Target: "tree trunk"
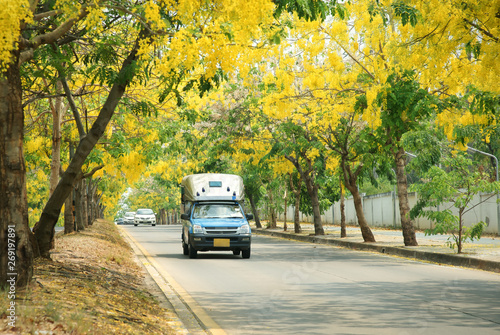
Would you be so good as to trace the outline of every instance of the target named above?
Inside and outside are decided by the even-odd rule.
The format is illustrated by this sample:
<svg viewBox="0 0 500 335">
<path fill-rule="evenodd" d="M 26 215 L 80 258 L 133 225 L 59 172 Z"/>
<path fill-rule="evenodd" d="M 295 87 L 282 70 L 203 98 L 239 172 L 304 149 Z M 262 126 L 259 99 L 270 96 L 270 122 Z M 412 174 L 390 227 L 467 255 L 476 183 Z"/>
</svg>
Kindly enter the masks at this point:
<svg viewBox="0 0 500 335">
<path fill-rule="evenodd" d="M 463 230 L 462 232 L 463 226 L 463 214 L 464 208 L 460 208 L 459 211 L 459 221 L 457 247 L 457 253 L 460 254 L 462 253 L 462 240 Z"/>
<path fill-rule="evenodd" d="M 395 154 L 397 184 L 398 196 L 400 213 L 402 228 L 403 237 L 405 246 L 417 246 L 418 244 L 416 239 L 415 228 L 414 230 L 413 220 L 410 219 L 410 208 L 408 199 L 407 182 L 407 178 L 405 170 L 405 151 L 401 146 Z"/>
<path fill-rule="evenodd" d="M 55 97 L 55 104 L 51 104 L 51 109 L 53 118 L 52 122 L 53 126 L 52 135 L 52 155 L 50 167 L 50 185 L 49 196 L 52 194 L 56 187 L 59 180 L 61 167 L 61 144 L 62 136 L 61 125 L 63 110 L 62 97 Z M 60 93 L 62 90 L 62 86 L 59 80 L 56 84 L 56 93 Z"/>
<path fill-rule="evenodd" d="M 78 180 L 75 185 L 74 191 L 75 193 L 75 215 L 76 229 L 77 231 L 81 231 L 85 229 L 83 222 L 82 211 L 82 180 Z"/>
<path fill-rule="evenodd" d="M 273 229 L 277 228 L 277 223 L 276 210 L 274 204 L 273 190 L 268 190 L 269 202 L 270 206 L 269 209 L 269 213 L 270 217 L 269 220 L 269 228 Z"/>
<path fill-rule="evenodd" d="M 96 205 L 96 219 L 98 218 L 102 218 L 103 216 L 104 210 L 104 206 L 102 206 L 101 202 L 102 194 L 98 194 L 96 188 L 96 195 L 95 199 Z"/>
<path fill-rule="evenodd" d="M 301 233 L 302 231 L 300 224 L 300 208 L 301 190 L 302 178 L 300 174 L 299 173 L 299 178 L 298 187 L 295 187 L 293 183 L 293 179 L 291 174 L 289 174 L 290 188 L 291 189 L 294 196 L 294 232 L 297 233 Z"/>
<path fill-rule="evenodd" d="M 159 212 L 159 224 L 161 225 L 165 225 L 167 224 L 166 217 L 167 216 L 165 208 L 161 208 Z"/>
<path fill-rule="evenodd" d="M 247 195 L 249 199 L 252 210 L 252 211 L 256 225 L 257 228 L 262 228 L 262 224 L 261 224 L 257 208 L 255 203 L 254 198 L 252 194 L 247 194 Z"/>
<path fill-rule="evenodd" d="M 88 228 L 89 224 L 87 214 L 87 182 L 84 178 L 81 182 L 81 202 L 82 202 L 81 206 L 82 214 L 81 212 L 82 218 L 82 222 L 85 229 Z"/>
<path fill-rule="evenodd" d="M 306 185 L 307 190 L 311 200 L 313 212 L 313 219 L 314 225 L 315 235 L 324 235 L 324 231 L 321 220 L 321 215 L 319 201 L 319 191 L 318 193 L 319 186 L 313 182 L 313 178 L 309 174 L 303 177 Z"/>
<path fill-rule="evenodd" d="M 318 191 L 319 187 L 316 183 L 313 175 L 314 171 L 312 165 L 310 161 L 305 153 L 301 153 L 302 157 L 308 162 L 308 170 L 304 171 L 301 166 L 298 159 L 289 155 L 285 155 L 285 158 L 289 160 L 296 168 L 301 178 L 304 182 L 306 186 L 309 197 L 310 196 L 313 212 L 313 221 L 314 223 L 315 235 L 324 235 L 324 231 L 321 220 L 321 213 L 319 203 L 319 193 Z M 300 190 L 300 183 L 299 188 Z"/>
<path fill-rule="evenodd" d="M 94 215 L 94 220 L 95 220 L 100 217 L 100 197 L 98 193 L 97 186 L 98 185 L 94 185 L 93 199 Z"/>
<path fill-rule="evenodd" d="M 284 231 L 287 231 L 287 206 L 286 191 L 285 193 L 284 214 Z"/>
<path fill-rule="evenodd" d="M 268 189 L 269 205 L 269 227 L 267 227 L 273 229 L 277 228 L 276 215 L 274 205 L 273 191 L 272 189 Z"/>
<path fill-rule="evenodd" d="M 124 93 L 128 85 L 133 77 L 131 68 L 137 57 L 137 53 L 139 46 L 139 42 L 148 37 L 148 33 L 145 29 L 139 36 L 129 55 L 125 60 L 115 82 L 112 87 L 108 96 L 98 116 L 87 135 L 80 142 L 72 159 L 52 195 L 46 204 L 40 218 L 40 224 L 35 231 L 36 236 L 42 257 L 50 258 L 50 254 L 51 234 L 58 219 L 64 201 L 71 191 L 75 180 L 81 172 L 81 169 L 86 159 L 104 132 L 115 111 L 117 105 Z"/>
<path fill-rule="evenodd" d="M 0 79 L 0 195 L 0 286 L 9 285 L 8 280 L 15 281 L 15 287 L 25 287 L 31 280 L 33 273 L 33 252 L 36 244 L 32 245 L 30 238 L 31 231 L 29 227 L 26 181 L 26 171 L 23 148 L 24 126 L 24 116 L 22 104 L 22 93 L 20 73 L 18 63 L 19 52 L 12 52 L 13 60 L 9 67 Z M 15 254 L 15 260 L 9 260 L 9 254 Z"/>
<path fill-rule="evenodd" d="M 345 191 L 342 181 L 340 184 L 341 193 L 340 196 L 340 205 L 341 219 L 340 223 L 341 231 L 341 238 L 347 237 L 346 230 L 346 225 L 345 206 L 345 194 L 344 196 Z"/>
<path fill-rule="evenodd" d="M 313 189 L 313 193 L 311 196 L 311 200 L 313 208 L 314 223 L 315 235 L 324 235 L 324 229 L 322 224 L 320 207 L 318 185 L 315 185 Z"/>
<path fill-rule="evenodd" d="M 363 210 L 362 201 L 357 185 L 357 173 L 352 173 L 351 169 L 344 163 L 346 162 L 341 162 L 342 167 L 344 176 L 344 184 L 351 193 L 353 197 L 355 209 L 358 221 L 364 242 L 375 242 L 375 239 L 371 230 L 365 218 Z"/>
<path fill-rule="evenodd" d="M 64 206 L 64 234 L 68 234 L 74 232 L 75 230 L 74 218 L 73 211 L 73 196 L 70 192 L 70 194 L 66 199 Z"/>
<path fill-rule="evenodd" d="M 297 197 L 295 201 L 294 214 L 294 232 L 297 233 L 301 233 L 302 231 L 300 223 L 300 194 L 299 197 Z"/>
<path fill-rule="evenodd" d="M 355 190 L 351 191 L 352 194 L 357 217 L 364 241 L 367 242 L 375 242 L 375 239 L 369 226 L 366 221 L 366 219 L 364 215 L 362 203 L 362 199 L 358 190 L 355 186 Z"/>
<path fill-rule="evenodd" d="M 50 99 L 51 110 L 53 118 L 52 122 L 53 126 L 52 133 L 52 155 L 50 167 L 49 186 L 49 196 L 51 196 L 56 187 L 59 180 L 61 168 L 61 147 L 62 135 L 61 126 L 63 111 L 63 105 L 61 97 L 56 97 L 54 105 Z M 62 85 L 60 81 L 56 81 L 56 93 L 59 94 L 62 90 Z M 55 248 L 55 243 L 52 239 L 51 245 L 51 249 Z M 55 233 L 54 229 L 52 237 Z"/>
<path fill-rule="evenodd" d="M 86 187 L 86 205 L 87 225 L 89 226 L 93 224 L 92 215 L 92 203 L 91 205 L 92 199 L 91 194 L 92 178 L 89 178 Z"/>
<path fill-rule="evenodd" d="M 96 192 L 98 184 L 97 180 L 96 182 L 91 182 L 91 186 L 89 191 L 90 197 L 90 205 L 91 211 L 90 209 L 91 215 L 90 221 L 93 222 L 94 222 L 97 216 L 96 196 Z"/>
</svg>

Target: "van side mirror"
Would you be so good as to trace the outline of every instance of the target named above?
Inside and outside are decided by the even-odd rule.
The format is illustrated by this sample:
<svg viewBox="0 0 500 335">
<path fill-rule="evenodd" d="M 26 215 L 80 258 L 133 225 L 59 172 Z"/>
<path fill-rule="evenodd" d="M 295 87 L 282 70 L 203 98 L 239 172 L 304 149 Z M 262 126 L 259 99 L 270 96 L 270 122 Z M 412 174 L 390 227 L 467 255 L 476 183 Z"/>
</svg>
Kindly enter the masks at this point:
<svg viewBox="0 0 500 335">
<path fill-rule="evenodd" d="M 184 220 L 189 220 L 190 218 L 189 214 L 181 214 L 181 219 Z"/>
<path fill-rule="evenodd" d="M 246 214 L 246 219 L 249 220 L 253 220 L 254 216 L 253 218 L 253 214 Z"/>
</svg>

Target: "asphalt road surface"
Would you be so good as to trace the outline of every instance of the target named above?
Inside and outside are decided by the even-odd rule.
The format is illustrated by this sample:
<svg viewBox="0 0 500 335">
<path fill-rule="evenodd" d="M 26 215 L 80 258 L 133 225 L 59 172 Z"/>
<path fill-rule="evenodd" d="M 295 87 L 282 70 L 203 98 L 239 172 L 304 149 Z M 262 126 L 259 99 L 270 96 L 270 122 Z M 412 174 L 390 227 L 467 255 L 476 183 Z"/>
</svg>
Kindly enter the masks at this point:
<svg viewBox="0 0 500 335">
<path fill-rule="evenodd" d="M 127 231 L 183 289 L 228 334 L 482 334 L 500 334 L 500 275 L 482 271 L 437 265 L 370 253 L 253 235 L 251 259 L 244 259 L 229 252 L 198 252 L 198 259 L 190 259 L 182 254 L 180 235 L 182 226 L 123 226 Z"/>
</svg>

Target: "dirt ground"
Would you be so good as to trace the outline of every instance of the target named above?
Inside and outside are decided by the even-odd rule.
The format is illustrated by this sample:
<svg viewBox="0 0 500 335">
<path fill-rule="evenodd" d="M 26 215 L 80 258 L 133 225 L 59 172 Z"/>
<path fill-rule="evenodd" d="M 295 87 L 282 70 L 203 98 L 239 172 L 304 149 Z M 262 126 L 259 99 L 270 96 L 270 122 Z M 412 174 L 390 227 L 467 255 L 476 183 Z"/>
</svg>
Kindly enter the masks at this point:
<svg viewBox="0 0 500 335">
<path fill-rule="evenodd" d="M 35 260 L 33 281 L 27 289 L 16 291 L 16 320 L 14 328 L 8 325 L 7 311 L 10 301 L 4 291 L 0 293 L 0 334 L 175 334 L 176 315 L 161 306 L 149 292 L 144 280 L 145 273 L 137 263 L 129 246 L 122 238 L 114 224 L 104 220 L 98 220 L 90 227 L 84 231 L 65 235 L 57 233 L 55 247 L 51 255 L 52 260 L 40 259 Z"/>
</svg>

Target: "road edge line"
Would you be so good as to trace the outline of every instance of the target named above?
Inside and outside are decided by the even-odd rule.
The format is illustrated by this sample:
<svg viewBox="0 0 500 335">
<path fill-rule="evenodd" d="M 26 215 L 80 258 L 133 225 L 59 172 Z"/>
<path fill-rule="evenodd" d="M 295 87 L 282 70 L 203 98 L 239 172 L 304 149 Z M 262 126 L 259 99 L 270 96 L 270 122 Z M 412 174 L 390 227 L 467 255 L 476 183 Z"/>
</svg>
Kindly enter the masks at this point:
<svg viewBox="0 0 500 335">
<path fill-rule="evenodd" d="M 176 313 L 184 316 L 188 320 L 181 320 L 189 331 L 193 334 L 205 333 L 207 332 L 214 335 L 226 335 L 226 333 L 184 289 L 166 270 L 163 270 L 150 254 L 124 229 L 120 227 L 122 231 L 130 241 L 130 244 L 136 254 L 145 258 L 146 261 L 141 262 L 160 289 L 170 302 Z M 198 330 L 192 328 L 199 328 Z M 196 323 L 198 327 L 194 323 Z"/>
</svg>

